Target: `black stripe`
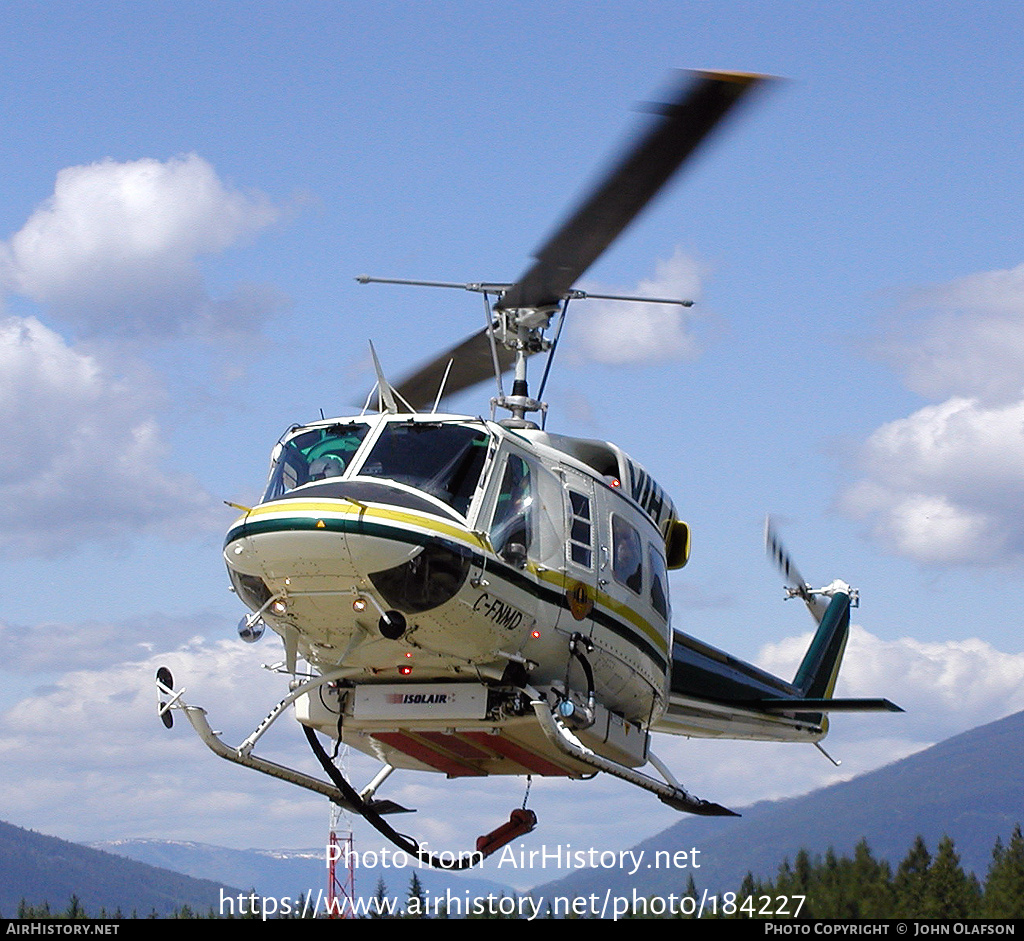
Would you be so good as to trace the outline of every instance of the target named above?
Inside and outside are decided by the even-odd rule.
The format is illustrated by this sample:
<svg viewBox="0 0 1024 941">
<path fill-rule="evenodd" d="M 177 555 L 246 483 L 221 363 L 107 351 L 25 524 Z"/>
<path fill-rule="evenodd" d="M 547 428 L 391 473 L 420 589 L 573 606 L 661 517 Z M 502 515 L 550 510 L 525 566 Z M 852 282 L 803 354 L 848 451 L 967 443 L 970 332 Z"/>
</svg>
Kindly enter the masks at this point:
<svg viewBox="0 0 1024 941">
<path fill-rule="evenodd" d="M 272 532 L 305 531 L 348 533 L 375 536 L 420 546 L 439 545 L 461 554 L 469 552 L 472 565 L 497 573 L 503 579 L 539 599 L 567 611 L 571 611 L 565 594 L 529 577 L 519 570 L 507 565 L 495 557 L 485 556 L 461 543 L 438 536 L 421 534 L 390 525 L 349 518 L 344 519 L 303 517 L 284 520 L 276 519 L 251 521 L 247 518 L 227 532 L 224 549 L 235 540 L 249 536 Z M 663 673 L 668 669 L 668 660 L 639 630 L 621 621 L 609 613 L 596 608 L 590 613 L 593 620 L 627 642 L 640 647 Z"/>
</svg>

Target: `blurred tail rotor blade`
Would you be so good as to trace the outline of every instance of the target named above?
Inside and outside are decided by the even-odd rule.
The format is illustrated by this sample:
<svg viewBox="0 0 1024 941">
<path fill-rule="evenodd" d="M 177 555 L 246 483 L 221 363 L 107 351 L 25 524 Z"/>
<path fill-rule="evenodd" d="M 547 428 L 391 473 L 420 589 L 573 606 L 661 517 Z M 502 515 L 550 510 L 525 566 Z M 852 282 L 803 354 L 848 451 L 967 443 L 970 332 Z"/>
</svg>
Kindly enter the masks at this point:
<svg viewBox="0 0 1024 941">
<path fill-rule="evenodd" d="M 805 603 L 816 621 L 820 622 L 829 603 L 817 595 L 811 594 L 810 585 L 806 582 L 789 555 L 773 526 L 770 515 L 765 518 L 765 542 L 766 554 L 784 578 L 790 596 L 800 597 Z"/>
</svg>

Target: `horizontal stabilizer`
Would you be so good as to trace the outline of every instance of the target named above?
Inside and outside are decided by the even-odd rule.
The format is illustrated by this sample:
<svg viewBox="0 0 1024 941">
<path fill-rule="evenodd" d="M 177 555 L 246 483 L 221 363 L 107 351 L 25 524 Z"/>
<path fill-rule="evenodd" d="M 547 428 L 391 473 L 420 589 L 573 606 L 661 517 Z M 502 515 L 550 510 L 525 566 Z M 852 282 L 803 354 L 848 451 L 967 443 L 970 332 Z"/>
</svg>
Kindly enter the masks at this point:
<svg viewBox="0 0 1024 941">
<path fill-rule="evenodd" d="M 903 712 L 903 709 L 887 699 L 881 698 L 838 699 L 824 698 L 780 699 L 761 700 L 747 704 L 771 712 L 789 712 L 799 710 L 819 712 L 863 712 L 876 711 Z"/>
</svg>

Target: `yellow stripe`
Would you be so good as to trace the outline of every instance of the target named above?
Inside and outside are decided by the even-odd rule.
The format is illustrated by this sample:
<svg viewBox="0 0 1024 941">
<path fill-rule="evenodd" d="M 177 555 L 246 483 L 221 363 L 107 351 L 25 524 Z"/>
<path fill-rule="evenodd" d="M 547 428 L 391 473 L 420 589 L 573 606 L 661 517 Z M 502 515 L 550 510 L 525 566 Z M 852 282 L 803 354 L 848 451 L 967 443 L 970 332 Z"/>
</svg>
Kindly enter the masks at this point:
<svg viewBox="0 0 1024 941">
<path fill-rule="evenodd" d="M 265 504 L 253 509 L 247 517 L 240 518 L 239 522 L 254 516 L 293 516 L 297 514 L 343 516 L 357 516 L 361 518 L 381 519 L 418 527 L 427 531 L 442 534 L 451 539 L 484 551 L 489 548 L 479 536 L 468 530 L 446 524 L 432 516 L 425 516 L 372 504 L 357 505 L 347 501 L 326 502 L 320 501 L 288 501 L 288 504 Z"/>
<path fill-rule="evenodd" d="M 628 622 L 647 637 L 661 652 L 667 655 L 668 649 L 666 637 L 658 632 L 656 628 L 640 614 L 626 605 L 602 591 L 595 591 L 595 602 L 609 611 Z M 571 578 L 560 572 L 552 570 L 547 570 L 537 573 L 541 579 L 563 590 L 567 588 L 570 581 L 574 582 L 578 579 Z"/>
</svg>

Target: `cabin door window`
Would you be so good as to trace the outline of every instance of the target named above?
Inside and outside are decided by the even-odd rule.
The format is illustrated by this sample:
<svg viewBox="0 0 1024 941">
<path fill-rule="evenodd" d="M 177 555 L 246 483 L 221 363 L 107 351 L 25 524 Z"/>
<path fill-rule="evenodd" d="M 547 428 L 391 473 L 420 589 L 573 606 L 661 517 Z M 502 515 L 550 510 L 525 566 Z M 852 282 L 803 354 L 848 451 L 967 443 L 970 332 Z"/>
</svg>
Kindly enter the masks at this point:
<svg viewBox="0 0 1024 941">
<path fill-rule="evenodd" d="M 596 601 L 597 577 L 596 565 L 597 559 L 597 519 L 593 481 L 566 467 L 560 471 L 564 492 L 565 599 L 571 618 L 566 618 L 564 611 L 559 618 L 559 629 L 588 633 L 592 631 L 592 611 Z"/>
</svg>

